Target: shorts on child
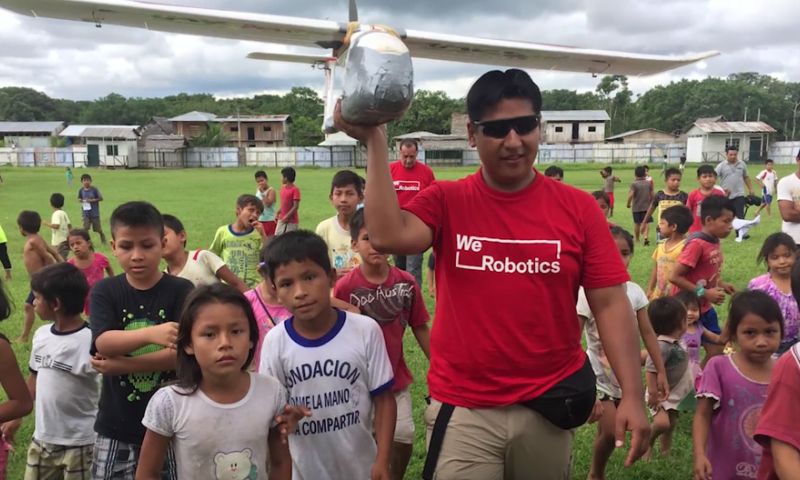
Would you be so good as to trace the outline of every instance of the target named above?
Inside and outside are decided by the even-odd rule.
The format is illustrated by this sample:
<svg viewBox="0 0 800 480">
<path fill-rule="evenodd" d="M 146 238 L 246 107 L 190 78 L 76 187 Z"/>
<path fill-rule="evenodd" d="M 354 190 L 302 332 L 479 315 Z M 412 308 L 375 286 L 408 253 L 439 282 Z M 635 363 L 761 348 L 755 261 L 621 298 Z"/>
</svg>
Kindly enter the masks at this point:
<svg viewBox="0 0 800 480">
<path fill-rule="evenodd" d="M 26 296 L 25 304 L 27 304 L 33 306 L 34 302 L 34 295 L 33 291 L 29 291 L 29 293 L 27 297 Z"/>
<path fill-rule="evenodd" d="M 101 219 L 98 217 L 83 216 L 82 218 L 83 228 L 89 232 L 90 229 L 97 233 L 102 234 L 102 228 Z"/>
<path fill-rule="evenodd" d="M 700 320 L 704 328 L 709 330 L 718 335 L 721 334 L 721 328 L 720 328 L 717 314 L 714 308 L 712 306 L 707 312 L 700 314 Z M 712 343 L 707 341 L 703 338 L 703 343 Z"/>
<path fill-rule="evenodd" d="M 274 219 L 269 221 L 260 221 L 261 224 L 263 228 L 265 235 L 270 236 L 276 235 L 275 234 L 276 229 L 277 225 L 277 223 Z"/>
<path fill-rule="evenodd" d="M 762 205 L 766 205 L 771 204 L 773 200 L 773 196 L 770 194 L 763 194 L 762 199 Z"/>
<path fill-rule="evenodd" d="M 92 480 L 135 480 L 135 475 L 141 449 L 141 445 L 128 443 L 98 435 L 94 447 L 92 460 L 91 475 Z M 161 477 L 162 480 L 177 480 L 177 471 L 175 457 L 171 445 L 168 449 Z"/>
<path fill-rule="evenodd" d="M 634 212 L 632 213 L 633 217 L 633 220 L 634 224 L 642 224 L 646 215 L 647 211 L 642 211 L 640 212 Z M 652 214 L 647 223 L 652 223 L 653 219 Z"/>
<path fill-rule="evenodd" d="M 410 392 L 408 387 L 394 393 L 397 409 L 396 423 L 394 437 L 393 441 L 397 443 L 408 444 L 414 444 L 415 427 L 412 414 L 412 401 Z"/>
<path fill-rule="evenodd" d="M 607 195 L 609 199 L 609 206 L 612 210 L 613 209 L 615 201 L 614 194 L 613 192 L 606 192 Z"/>
<path fill-rule="evenodd" d="M 91 476 L 92 454 L 94 445 L 67 446 L 48 443 L 33 439 L 28 449 L 24 480 L 46 480 L 53 479 L 76 480 L 89 480 Z"/>
<path fill-rule="evenodd" d="M 282 221 L 278 221 L 276 226 L 275 235 L 280 235 L 292 231 L 298 230 L 299 226 L 297 223 L 287 223 Z"/>
</svg>

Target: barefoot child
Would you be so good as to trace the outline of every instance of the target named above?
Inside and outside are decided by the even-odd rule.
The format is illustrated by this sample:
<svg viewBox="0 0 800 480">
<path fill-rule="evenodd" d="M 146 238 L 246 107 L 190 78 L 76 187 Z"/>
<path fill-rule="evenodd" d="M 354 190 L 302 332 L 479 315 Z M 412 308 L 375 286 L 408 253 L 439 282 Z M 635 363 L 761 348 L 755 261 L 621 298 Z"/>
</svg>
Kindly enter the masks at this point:
<svg viewBox="0 0 800 480">
<path fill-rule="evenodd" d="M 177 385 L 161 388 L 150 400 L 142 422 L 147 429 L 135 478 L 142 480 L 159 480 L 168 449 L 173 448 L 177 467 L 177 479 L 198 478 L 272 480 L 289 480 L 291 476 L 291 458 L 285 438 L 286 432 L 295 430 L 297 422 L 305 413 L 298 407 L 287 407 L 286 391 L 275 378 L 249 372 L 258 336 L 255 320 L 247 300 L 231 286 L 218 283 L 197 288 L 188 298 L 180 318 L 176 348 L 177 358 Z M 281 426 L 285 414 L 291 422 Z"/>
<path fill-rule="evenodd" d="M 761 408 L 764 402 L 774 363 L 773 355 L 779 347 L 783 330 L 782 314 L 778 305 L 767 293 L 759 291 L 744 291 L 732 297 L 726 328 L 737 349 L 733 354 L 713 357 L 707 363 L 697 395 L 698 401 L 693 423 L 694 473 L 696 480 L 755 478 L 761 455 L 757 444 L 753 437 Z"/>
<path fill-rule="evenodd" d="M 615 203 L 614 194 L 615 183 L 621 182 L 621 178 L 614 176 L 612 167 L 608 166 L 600 170 L 600 174 L 603 179 L 603 186 L 602 191 L 605 192 L 609 200 L 609 210 L 608 215 L 609 217 L 613 216 Z"/>
<path fill-rule="evenodd" d="M 70 250 L 68 240 L 68 234 L 72 227 L 70 220 L 67 214 L 63 209 L 65 199 L 63 195 L 59 193 L 53 193 L 50 198 L 50 204 L 53 210 L 50 222 L 42 221 L 43 225 L 51 229 L 51 246 L 58 251 L 62 258 L 67 259 Z"/>
<path fill-rule="evenodd" d="M 640 232 L 644 239 L 644 246 L 649 246 L 648 231 L 648 223 L 643 223 L 649 206 L 652 200 L 653 194 L 653 188 L 652 183 L 645 178 L 645 170 L 643 166 L 637 166 L 635 169 L 635 181 L 630 185 L 627 203 L 627 208 L 632 210 L 634 226 L 634 235 L 635 243 L 639 243 Z M 648 218 L 648 222 L 652 222 L 652 218 Z"/>
<path fill-rule="evenodd" d="M 20 232 L 26 239 L 23 251 L 23 261 L 30 276 L 46 266 L 63 260 L 56 250 L 46 243 L 38 233 L 41 227 L 41 216 L 35 211 L 22 211 L 19 215 L 17 221 Z M 18 340 L 24 343 L 28 342 L 35 318 L 33 302 L 33 292 L 30 292 L 25 302 L 24 309 L 24 320 L 23 331 Z"/>
<path fill-rule="evenodd" d="M 90 292 L 94 285 L 106 276 L 110 277 L 114 277 L 114 272 L 107 257 L 101 253 L 95 252 L 88 230 L 83 229 L 74 229 L 69 232 L 68 240 L 70 248 L 74 255 L 67 262 L 77 267 L 84 275 L 88 283 Z M 90 315 L 90 308 L 89 295 L 87 295 L 83 314 Z"/>
<path fill-rule="evenodd" d="M 652 300 L 670 295 L 673 289 L 673 285 L 669 283 L 669 279 L 682 252 L 686 241 L 686 234 L 693 220 L 692 215 L 688 208 L 682 205 L 677 205 L 664 210 L 659 220 L 658 230 L 663 240 L 659 242 L 652 255 L 654 263 L 647 289 L 648 298 Z"/>
<path fill-rule="evenodd" d="M 246 285 L 251 288 L 259 281 L 258 267 L 260 250 L 266 241 L 266 236 L 258 217 L 263 209 L 263 204 L 255 195 L 245 194 L 237 198 L 235 211 L 236 219 L 232 224 L 220 226 L 217 230 L 211 245 L 208 250 L 220 257 L 225 263 L 234 275 L 243 280 Z"/>
</svg>

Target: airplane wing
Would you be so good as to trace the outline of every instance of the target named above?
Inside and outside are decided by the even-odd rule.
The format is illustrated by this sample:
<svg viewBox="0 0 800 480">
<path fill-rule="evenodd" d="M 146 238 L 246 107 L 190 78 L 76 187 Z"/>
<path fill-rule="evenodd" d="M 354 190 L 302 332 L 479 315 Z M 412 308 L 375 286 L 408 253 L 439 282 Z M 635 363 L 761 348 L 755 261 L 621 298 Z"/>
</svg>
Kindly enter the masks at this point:
<svg viewBox="0 0 800 480">
<path fill-rule="evenodd" d="M 111 24 L 167 32 L 329 49 L 341 47 L 347 30 L 347 24 L 323 20 L 177 6 L 130 0 L 0 0 L 0 7 L 23 15 L 81 21 L 97 25 Z M 608 74 L 649 75 L 684 66 L 719 54 L 711 52 L 679 57 L 628 53 L 539 44 L 516 41 L 491 40 L 465 36 L 399 30 L 413 57 L 511 67 Z"/>
<path fill-rule="evenodd" d="M 309 65 L 317 65 L 324 64 L 329 61 L 336 61 L 336 57 L 322 55 L 295 54 L 276 52 L 252 52 L 247 55 L 247 58 L 259 60 L 274 61 L 308 64 Z"/>
</svg>

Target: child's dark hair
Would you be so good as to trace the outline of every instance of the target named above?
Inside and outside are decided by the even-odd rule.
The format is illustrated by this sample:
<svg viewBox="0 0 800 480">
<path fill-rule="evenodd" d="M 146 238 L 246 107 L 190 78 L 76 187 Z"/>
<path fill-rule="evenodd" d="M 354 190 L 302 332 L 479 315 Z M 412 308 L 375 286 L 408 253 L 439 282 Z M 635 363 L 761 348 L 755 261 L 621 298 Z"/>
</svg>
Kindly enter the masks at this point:
<svg viewBox="0 0 800 480">
<path fill-rule="evenodd" d="M 765 240 L 756 258 L 757 263 L 766 263 L 770 254 L 781 245 L 786 247 L 793 256 L 796 250 L 796 245 L 793 238 L 786 233 L 782 232 L 771 233 Z"/>
<path fill-rule="evenodd" d="M 522 70 L 513 68 L 504 71 L 494 70 L 485 73 L 475 81 L 468 93 L 466 99 L 467 111 L 470 121 L 478 121 L 482 120 L 487 111 L 496 106 L 504 99 L 520 99 L 530 101 L 534 112 L 540 113 L 542 106 L 542 96 L 539 88 L 527 73 Z"/>
<path fill-rule="evenodd" d="M 41 226 L 41 218 L 38 212 L 25 210 L 18 215 L 17 222 L 18 226 L 26 233 L 39 233 Z"/>
<path fill-rule="evenodd" d="M 116 229 L 121 226 L 128 227 L 145 227 L 155 229 L 159 237 L 164 237 L 164 225 L 161 214 L 155 206 L 148 202 L 142 201 L 131 201 L 118 206 L 113 212 L 110 218 L 110 225 L 113 239 Z"/>
<path fill-rule="evenodd" d="M 645 177 L 646 174 L 645 170 L 643 166 L 636 166 L 634 170 L 634 174 L 636 178 L 640 178 Z"/>
<path fill-rule="evenodd" d="M 687 310 L 691 307 L 695 307 L 698 311 L 700 308 L 700 303 L 699 299 L 694 292 L 691 292 L 683 290 L 673 296 L 675 298 L 682 303 Z"/>
<path fill-rule="evenodd" d="M 553 165 L 551 165 L 545 169 L 544 174 L 547 177 L 559 177 L 564 178 L 564 170 L 560 167 Z"/>
<path fill-rule="evenodd" d="M 266 179 L 268 178 L 267 173 L 263 170 L 259 170 L 255 172 L 254 177 L 256 179 L 262 178 Z"/>
<path fill-rule="evenodd" d="M 67 238 L 74 236 L 80 237 L 84 239 L 89 245 L 91 250 L 94 251 L 93 245 L 91 241 L 90 235 L 88 230 L 81 228 L 77 228 L 69 231 Z"/>
<path fill-rule="evenodd" d="M 603 200 L 606 204 L 610 206 L 610 198 L 607 193 L 601 190 L 599 190 L 591 192 L 592 197 L 596 200 Z"/>
<path fill-rule="evenodd" d="M 258 270 L 262 277 L 266 279 L 270 278 L 268 264 L 267 266 L 268 251 L 271 241 L 275 237 L 270 237 L 266 242 L 260 250 L 259 255 L 259 261 Z"/>
<path fill-rule="evenodd" d="M 185 231 L 184 225 L 182 223 L 176 216 L 169 214 L 162 214 L 162 219 L 164 223 L 164 227 L 168 228 L 177 234 Z M 186 245 L 186 239 L 182 243 L 185 248 Z"/>
<path fill-rule="evenodd" d="M 739 149 L 738 146 L 731 144 L 727 146 L 726 146 L 725 150 L 726 152 L 731 151 L 737 151 L 737 153 Z"/>
<path fill-rule="evenodd" d="M 784 319 L 780 308 L 777 302 L 768 294 L 760 290 L 746 290 L 734 294 L 730 302 L 728 318 L 725 326 L 731 339 L 735 338 L 737 329 L 744 317 L 748 314 L 755 314 L 762 318 L 768 323 L 778 322 L 780 326 L 781 338 L 783 338 L 784 332 Z"/>
<path fill-rule="evenodd" d="M 357 242 L 359 238 L 360 230 L 365 227 L 365 217 L 363 209 L 358 209 L 350 220 L 349 225 L 350 234 L 352 242 Z"/>
<path fill-rule="evenodd" d="M 613 173 L 613 168 L 611 166 L 607 166 L 602 169 L 602 170 L 607 173 L 609 174 Z"/>
<path fill-rule="evenodd" d="M 615 225 L 609 227 L 612 237 L 617 238 L 621 238 L 625 240 L 629 247 L 631 254 L 635 253 L 634 252 L 634 240 L 632 235 L 628 231 L 623 228 Z"/>
<path fill-rule="evenodd" d="M 717 175 L 717 173 L 714 167 L 710 165 L 705 164 L 700 166 L 697 169 L 697 178 L 700 178 L 702 175 L 709 174 L 713 175 L 715 178 Z"/>
<path fill-rule="evenodd" d="M 679 169 L 674 167 L 669 167 L 671 168 L 666 169 L 664 173 L 664 177 L 666 181 L 667 180 L 671 177 L 673 176 L 677 176 L 682 177 L 682 173 Z"/>
<path fill-rule="evenodd" d="M 725 210 L 730 211 L 735 217 L 735 209 L 731 201 L 727 197 L 720 195 L 710 195 L 701 202 L 700 209 L 700 214 L 702 223 L 705 224 L 705 220 L 708 218 L 715 220 L 723 215 Z"/>
<path fill-rule="evenodd" d="M 238 197 L 236 202 L 237 208 L 245 208 L 251 205 L 255 207 L 259 213 L 262 213 L 264 207 L 262 201 L 258 199 L 255 195 L 249 194 L 243 194 Z"/>
<path fill-rule="evenodd" d="M 50 205 L 53 207 L 61 209 L 64 205 L 65 199 L 63 194 L 59 193 L 53 193 L 50 198 Z"/>
<path fill-rule="evenodd" d="M 361 178 L 356 173 L 349 170 L 340 170 L 333 176 L 331 184 L 330 195 L 332 195 L 335 188 L 343 188 L 351 186 L 355 189 L 358 196 L 361 197 L 363 194 L 363 190 Z"/>
<path fill-rule="evenodd" d="M 178 332 L 176 343 L 177 367 L 177 386 L 189 390 L 189 395 L 197 390 L 202 379 L 202 371 L 194 355 L 190 355 L 186 351 L 187 347 L 191 347 L 191 332 L 197 316 L 201 309 L 210 304 L 218 304 L 238 306 L 247 318 L 249 329 L 249 339 L 251 344 L 246 361 L 242 367 L 242 371 L 246 371 L 252 361 L 259 338 L 259 334 L 257 322 L 249 302 L 244 295 L 233 287 L 223 283 L 213 283 L 215 284 L 201 286 L 192 291 L 186 300 L 179 319 Z"/>
<path fill-rule="evenodd" d="M 296 172 L 294 168 L 290 167 L 286 167 L 281 170 L 281 175 L 289 182 L 293 184 L 296 178 Z"/>
<path fill-rule="evenodd" d="M 693 223 L 694 219 L 693 215 L 690 209 L 683 205 L 676 205 L 665 209 L 664 209 L 661 215 L 661 218 L 666 221 L 667 225 L 676 225 L 676 231 L 681 235 L 686 234 Z"/>
<path fill-rule="evenodd" d="M 89 288 L 85 275 L 75 266 L 65 262 L 49 265 L 34 273 L 31 277 L 30 287 L 32 291 L 39 293 L 48 303 L 53 303 L 58 300 L 65 315 L 78 315 L 83 311 Z"/>
<path fill-rule="evenodd" d="M 304 230 L 298 230 L 280 235 L 274 238 L 267 249 L 266 262 L 270 280 L 274 282 L 275 278 L 275 271 L 281 266 L 286 265 L 293 261 L 299 262 L 309 260 L 317 264 L 327 273 L 332 271 L 327 245 L 321 237 L 312 232 Z"/>
<path fill-rule="evenodd" d="M 81 175 L 80 180 L 80 181 L 89 180 L 91 181 L 92 179 L 91 175 L 86 173 L 85 173 Z"/>
<path fill-rule="evenodd" d="M 680 329 L 686 318 L 686 308 L 682 302 L 674 297 L 662 297 L 653 300 L 649 305 L 647 312 L 654 331 L 658 335 L 668 335 L 673 333 Z"/>
<path fill-rule="evenodd" d="M 774 164 L 774 160 L 769 158 L 765 160 L 765 164 L 772 163 Z"/>
<path fill-rule="evenodd" d="M 10 298 L 3 284 L 2 280 L 0 280 L 0 321 L 4 320 L 11 316 L 11 306 L 12 306 Z"/>
</svg>

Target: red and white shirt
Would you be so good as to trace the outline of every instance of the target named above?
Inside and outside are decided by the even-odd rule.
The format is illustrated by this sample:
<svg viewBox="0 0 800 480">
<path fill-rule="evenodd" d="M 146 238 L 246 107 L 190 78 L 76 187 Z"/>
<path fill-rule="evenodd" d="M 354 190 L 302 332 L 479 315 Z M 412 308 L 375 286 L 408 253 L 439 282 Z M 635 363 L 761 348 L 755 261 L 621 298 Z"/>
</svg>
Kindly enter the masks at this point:
<svg viewBox="0 0 800 480">
<path fill-rule="evenodd" d="M 396 161 L 390 164 L 390 173 L 392 178 L 395 191 L 397 195 L 399 204 L 401 208 L 408 204 L 417 194 L 432 184 L 435 180 L 434 174 L 430 167 L 416 160 L 411 169 L 405 167 L 401 161 Z"/>
<path fill-rule="evenodd" d="M 430 393 L 435 399 L 461 407 L 477 408 L 510 405 L 535 398 L 580 368 L 586 360 L 580 341 L 580 328 L 575 311 L 579 286 L 594 289 L 623 284 L 630 279 L 615 246 L 606 220 L 593 198 L 585 192 L 537 174 L 533 182 L 520 192 L 508 193 L 493 190 L 485 182 L 480 171 L 458 181 L 435 182 L 405 207 L 434 231 L 433 249 L 436 255 L 437 304 L 431 339 L 431 361 L 428 380 Z"/>
</svg>

